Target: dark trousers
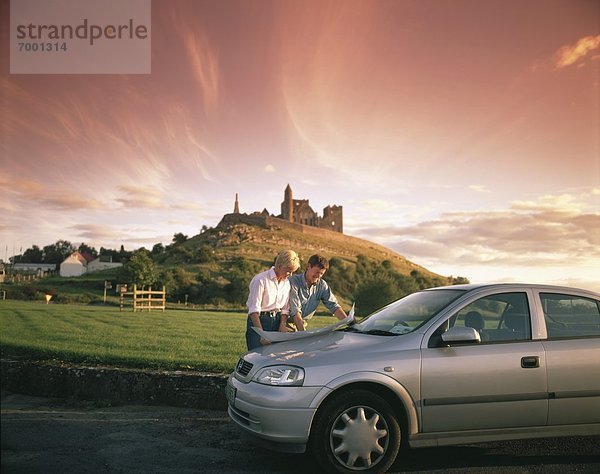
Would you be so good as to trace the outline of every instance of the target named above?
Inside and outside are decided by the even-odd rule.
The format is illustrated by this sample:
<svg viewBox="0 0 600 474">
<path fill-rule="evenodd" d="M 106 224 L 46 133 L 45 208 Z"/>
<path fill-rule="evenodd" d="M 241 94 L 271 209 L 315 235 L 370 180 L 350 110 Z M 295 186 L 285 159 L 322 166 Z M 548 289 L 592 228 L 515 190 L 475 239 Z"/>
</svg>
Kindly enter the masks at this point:
<svg viewBox="0 0 600 474">
<path fill-rule="evenodd" d="M 280 323 L 281 313 L 279 312 L 262 312 L 259 317 L 263 330 L 268 331 L 278 331 Z M 247 320 L 246 341 L 248 350 L 252 350 L 261 346 L 260 337 L 252 328 L 253 326 L 251 318 L 248 316 Z"/>
</svg>

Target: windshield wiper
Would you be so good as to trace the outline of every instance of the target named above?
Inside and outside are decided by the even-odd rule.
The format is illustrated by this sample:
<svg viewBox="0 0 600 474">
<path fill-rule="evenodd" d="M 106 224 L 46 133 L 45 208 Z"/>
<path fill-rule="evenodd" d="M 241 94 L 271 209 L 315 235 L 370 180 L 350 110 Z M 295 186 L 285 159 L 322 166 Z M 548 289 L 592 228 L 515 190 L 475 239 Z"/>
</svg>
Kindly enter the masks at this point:
<svg viewBox="0 0 600 474">
<path fill-rule="evenodd" d="M 389 331 L 377 329 L 373 329 L 366 331 L 361 331 L 365 334 L 373 335 L 386 336 L 394 336 L 398 335 Z"/>
<path fill-rule="evenodd" d="M 387 336 L 395 336 L 398 334 L 392 332 L 379 329 L 373 329 L 365 331 L 359 329 L 359 328 L 352 326 L 343 329 L 343 331 L 348 332 L 354 332 L 364 334 L 374 335 Z"/>
<path fill-rule="evenodd" d="M 357 328 L 353 325 L 349 325 L 349 326 L 343 328 L 342 331 L 347 332 L 362 332 L 361 330 Z"/>
</svg>

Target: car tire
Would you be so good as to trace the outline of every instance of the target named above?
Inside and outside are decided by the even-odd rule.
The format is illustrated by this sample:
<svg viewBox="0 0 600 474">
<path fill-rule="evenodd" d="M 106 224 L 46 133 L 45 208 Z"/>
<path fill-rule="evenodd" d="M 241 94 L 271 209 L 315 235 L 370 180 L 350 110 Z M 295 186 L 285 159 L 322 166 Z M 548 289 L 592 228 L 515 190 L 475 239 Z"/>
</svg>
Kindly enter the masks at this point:
<svg viewBox="0 0 600 474">
<path fill-rule="evenodd" d="M 345 392 L 331 399 L 319 410 L 312 429 L 309 447 L 321 467 L 328 472 L 355 473 L 381 473 L 387 471 L 395 460 L 401 446 L 401 430 L 395 412 L 383 398 L 369 391 L 356 389 Z"/>
</svg>

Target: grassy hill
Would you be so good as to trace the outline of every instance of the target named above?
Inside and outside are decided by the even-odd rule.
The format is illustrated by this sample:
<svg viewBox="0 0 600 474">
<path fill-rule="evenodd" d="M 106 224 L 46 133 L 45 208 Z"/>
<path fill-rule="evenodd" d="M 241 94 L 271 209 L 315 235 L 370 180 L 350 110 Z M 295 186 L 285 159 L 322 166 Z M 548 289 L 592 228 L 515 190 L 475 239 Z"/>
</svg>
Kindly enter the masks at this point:
<svg viewBox="0 0 600 474">
<path fill-rule="evenodd" d="M 197 257 L 200 251 L 210 249 L 215 264 L 212 268 L 220 268 L 240 257 L 264 267 L 270 266 L 278 252 L 284 249 L 294 249 L 300 256 L 303 265 L 313 253 L 321 253 L 329 259 L 336 258 L 350 265 L 356 265 L 358 256 L 362 255 L 376 265 L 386 261 L 390 262 L 393 269 L 402 274 L 409 275 L 416 270 L 426 277 L 439 280 L 447 283 L 448 279 L 410 261 L 401 255 L 381 245 L 359 238 L 326 231 L 317 236 L 282 227 L 253 225 L 243 223 L 233 224 L 221 224 L 194 237 L 167 252 L 161 263 L 167 266 L 176 266 L 183 265 L 189 268 L 205 266 Z"/>
<path fill-rule="evenodd" d="M 302 268 L 313 253 L 321 253 L 330 260 L 332 266 L 325 277 L 342 301 L 349 303 L 353 301 L 362 282 L 385 279 L 393 282 L 390 292 L 401 293 L 397 297 L 422 288 L 452 284 L 452 279 L 436 274 L 396 253 L 382 246 L 369 241 L 333 232 L 297 226 L 293 228 L 278 224 L 274 218 L 269 223 L 227 222 L 225 218 L 217 227 L 208 230 L 182 243 L 172 246 L 155 259 L 165 269 L 170 269 L 180 275 L 184 272 L 193 276 L 200 285 L 189 289 L 186 294 L 191 295 L 196 291 L 208 291 L 207 287 L 213 285 L 212 294 L 219 289 L 214 286 L 219 284 L 224 291 L 216 301 L 236 301 L 243 306 L 249 280 L 254 274 L 271 266 L 277 253 L 285 248 L 294 250 L 301 256 Z M 206 302 L 201 294 L 196 301 Z"/>
<path fill-rule="evenodd" d="M 303 269 L 309 257 L 315 253 L 323 254 L 330 260 L 331 266 L 325 277 L 345 306 L 358 299 L 369 300 L 371 292 L 380 296 L 362 307 L 370 309 L 422 288 L 447 285 L 457 281 L 450 278 L 435 274 L 387 248 L 369 241 L 321 229 L 279 224 L 278 219 L 241 221 L 233 214 L 231 220 L 223 219 L 219 225 L 187 240 L 167 246 L 155 245 L 150 254 L 157 267 L 158 280 L 156 286 L 166 285 L 168 301 L 176 303 L 186 301 L 199 307 L 243 309 L 247 293 L 248 284 L 253 275 L 271 266 L 276 255 L 283 249 L 294 249 L 300 256 Z M 15 287 L 6 287 L 9 298 L 30 299 L 39 300 L 47 290 L 56 295 L 54 301 L 62 303 L 83 303 L 103 301 L 104 279 L 113 283 L 113 291 L 108 292 L 108 302 L 116 302 L 114 290 L 117 283 L 129 283 L 118 269 L 70 278 L 54 277 L 22 286 L 19 297 Z"/>
</svg>

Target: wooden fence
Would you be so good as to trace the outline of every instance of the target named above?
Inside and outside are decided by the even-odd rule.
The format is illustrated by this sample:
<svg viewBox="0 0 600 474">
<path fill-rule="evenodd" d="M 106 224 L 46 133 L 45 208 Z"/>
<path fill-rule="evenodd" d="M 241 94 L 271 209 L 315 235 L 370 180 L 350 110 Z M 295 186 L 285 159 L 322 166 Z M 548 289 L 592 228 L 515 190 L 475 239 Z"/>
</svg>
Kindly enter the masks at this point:
<svg viewBox="0 0 600 474">
<path fill-rule="evenodd" d="M 134 284 L 132 292 L 122 291 L 120 293 L 120 311 L 123 311 L 123 306 L 131 304 L 133 309 L 133 312 L 146 310 L 150 311 L 159 309 L 165 312 L 166 304 L 166 296 L 165 287 L 163 286 L 161 291 L 155 290 L 153 291 L 151 286 L 148 290 L 137 290 L 137 286 Z"/>
</svg>

